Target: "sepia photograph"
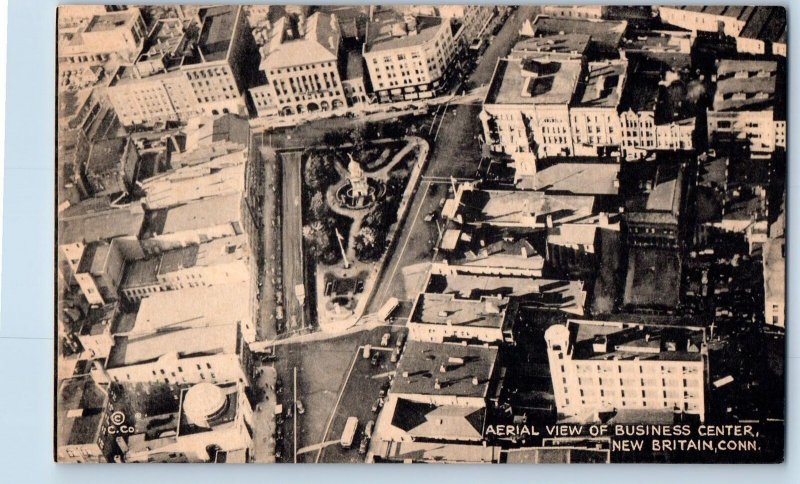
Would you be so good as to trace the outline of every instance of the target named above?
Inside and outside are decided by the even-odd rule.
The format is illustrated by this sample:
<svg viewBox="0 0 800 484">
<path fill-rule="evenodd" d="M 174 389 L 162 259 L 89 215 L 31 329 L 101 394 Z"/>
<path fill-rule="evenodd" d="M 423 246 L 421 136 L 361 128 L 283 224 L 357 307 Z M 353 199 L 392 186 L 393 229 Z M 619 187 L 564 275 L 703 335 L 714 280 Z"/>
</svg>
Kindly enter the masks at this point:
<svg viewBox="0 0 800 484">
<path fill-rule="evenodd" d="M 438 463 L 466 464 L 681 463 L 782 463 L 785 451 L 787 98 L 787 12 L 783 6 L 394 5 L 61 5 L 56 12 L 55 266 L 53 459 L 58 463 Z"/>
</svg>

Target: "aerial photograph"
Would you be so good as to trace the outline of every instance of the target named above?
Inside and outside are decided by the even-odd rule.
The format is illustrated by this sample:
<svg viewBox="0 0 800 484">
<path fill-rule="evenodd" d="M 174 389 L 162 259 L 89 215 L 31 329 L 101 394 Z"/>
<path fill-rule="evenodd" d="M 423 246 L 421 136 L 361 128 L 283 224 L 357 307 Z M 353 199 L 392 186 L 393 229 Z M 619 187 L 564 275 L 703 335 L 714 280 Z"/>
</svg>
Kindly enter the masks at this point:
<svg viewBox="0 0 800 484">
<path fill-rule="evenodd" d="M 463 5 L 68 5 L 57 10 L 54 269 L 53 460 L 59 463 L 779 463 L 784 461 L 785 417 L 787 15 L 784 7 L 741 6 Z"/>
</svg>

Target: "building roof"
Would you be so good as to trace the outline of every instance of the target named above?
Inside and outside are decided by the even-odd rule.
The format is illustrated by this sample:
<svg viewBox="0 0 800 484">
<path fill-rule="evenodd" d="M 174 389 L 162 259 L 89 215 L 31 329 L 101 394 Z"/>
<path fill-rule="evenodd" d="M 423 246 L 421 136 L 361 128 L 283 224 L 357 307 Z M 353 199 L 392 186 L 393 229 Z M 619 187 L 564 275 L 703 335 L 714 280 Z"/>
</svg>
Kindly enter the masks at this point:
<svg viewBox="0 0 800 484">
<path fill-rule="evenodd" d="M 77 205 L 61 213 L 58 222 L 58 243 L 62 245 L 79 242 L 89 242 L 103 240 L 109 240 L 116 237 L 131 236 L 138 236 L 142 229 L 145 216 L 144 209 L 139 205 L 134 204 L 126 207 L 114 208 L 103 208 L 83 210 Z"/>
<path fill-rule="evenodd" d="M 79 274 L 83 273 L 98 274 L 102 273 L 105 267 L 106 262 L 110 253 L 110 244 L 105 241 L 96 241 L 88 243 L 84 250 L 76 272 Z"/>
<path fill-rule="evenodd" d="M 139 14 L 139 8 L 132 8 L 132 9 L 115 12 L 110 12 L 93 16 L 84 31 L 87 32 L 95 32 L 115 30 L 116 29 L 121 28 L 134 21 Z"/>
<path fill-rule="evenodd" d="M 389 403 L 385 411 L 391 412 L 391 425 L 405 432 L 414 439 L 460 440 L 481 440 L 485 418 L 485 408 L 450 405 L 436 405 L 418 402 L 402 398 L 398 398 Z"/>
<path fill-rule="evenodd" d="M 438 442 L 401 441 L 384 441 L 379 443 L 379 450 L 378 454 L 388 460 L 395 462 L 400 462 L 453 463 L 495 463 L 499 461 L 501 448 L 497 446 L 446 443 Z"/>
<path fill-rule="evenodd" d="M 203 58 L 206 62 L 210 62 L 227 59 L 229 50 L 232 43 L 233 37 L 240 13 L 240 7 L 233 5 L 211 7 L 200 11 L 200 16 L 202 20 L 198 44 L 198 48 Z"/>
<path fill-rule="evenodd" d="M 537 464 L 541 463 L 556 464 L 583 463 L 610 463 L 610 451 L 608 448 L 584 446 L 581 442 L 576 442 L 575 445 L 569 445 L 563 444 L 551 447 L 528 447 L 508 450 L 506 463 L 511 464 Z"/>
<path fill-rule="evenodd" d="M 356 50 L 349 50 L 347 53 L 347 59 L 345 73 L 345 78 L 348 80 L 364 80 L 364 58 L 360 51 Z"/>
<path fill-rule="evenodd" d="M 661 77 L 660 73 L 656 72 L 651 72 L 633 71 L 627 78 L 620 97 L 619 108 L 620 112 L 631 111 L 635 113 L 651 112 L 655 112 L 658 105 Z"/>
<path fill-rule="evenodd" d="M 335 15 L 322 12 L 316 12 L 305 20 L 304 35 L 298 36 L 294 34 L 296 28 L 291 17 L 285 16 L 275 22 L 269 44 L 261 52 L 262 57 L 260 69 L 266 71 L 294 66 L 337 61 L 341 35 L 340 29 Z"/>
<path fill-rule="evenodd" d="M 546 55 L 570 55 L 579 57 L 587 52 L 591 40 L 591 36 L 586 34 L 570 33 L 558 34 L 543 37 L 530 37 L 524 38 L 519 41 L 513 46 L 512 51 L 515 54 L 532 56 L 537 54 Z"/>
<path fill-rule="evenodd" d="M 783 302 L 785 305 L 786 289 L 786 261 L 785 257 L 786 245 L 786 239 L 782 237 L 777 238 L 769 238 L 765 246 L 763 261 L 763 269 L 765 296 L 765 300 L 767 304 L 773 304 L 776 302 Z"/>
<path fill-rule="evenodd" d="M 712 15 L 728 17 L 745 23 L 739 35 L 741 37 L 771 42 L 785 42 L 787 33 L 786 9 L 782 6 L 664 6 L 663 8 L 673 8 Z"/>
<path fill-rule="evenodd" d="M 424 44 L 433 39 L 442 28 L 451 28 L 449 20 L 434 16 L 412 15 L 403 15 L 395 10 L 386 9 L 375 12 L 372 19 L 367 25 L 367 33 L 364 48 L 364 53 L 400 49 Z"/>
<path fill-rule="evenodd" d="M 482 274 L 471 274 L 463 270 L 454 270 L 445 266 L 434 265 L 424 290 L 428 294 L 436 293 L 451 295 L 456 298 L 478 300 L 484 296 L 494 296 L 513 297 L 525 306 L 533 306 L 559 309 L 572 314 L 583 314 L 586 295 L 583 282 L 577 281 L 546 279 L 524 276 L 494 276 Z"/>
<path fill-rule="evenodd" d="M 599 226 L 594 224 L 564 224 L 552 229 L 548 235 L 547 240 L 548 244 L 567 246 L 582 245 L 587 246 L 595 244 L 598 234 Z"/>
<path fill-rule="evenodd" d="M 627 21 L 588 19 L 579 19 L 563 17 L 551 17 L 539 15 L 530 23 L 534 37 L 540 37 L 568 33 L 590 35 L 592 43 L 596 43 L 606 49 L 617 49 L 627 28 Z"/>
<path fill-rule="evenodd" d="M 223 195 L 201 199 L 166 209 L 152 212 L 147 224 L 146 236 L 178 233 L 184 231 L 204 229 L 239 221 L 241 217 L 241 195 L 237 193 Z"/>
<path fill-rule="evenodd" d="M 57 398 L 57 427 L 56 432 L 57 446 L 94 444 L 97 440 L 108 404 L 108 396 L 94 381 L 91 376 L 86 375 L 64 380 L 60 383 Z"/>
<path fill-rule="evenodd" d="M 627 61 L 605 61 L 603 62 L 592 62 L 588 64 L 588 73 L 579 82 L 574 106 L 581 108 L 616 107 L 619 103 L 625 81 L 625 76 L 627 68 Z"/>
<path fill-rule="evenodd" d="M 581 62 L 577 60 L 547 60 L 531 58 L 517 59 L 499 59 L 484 102 L 486 104 L 567 104 L 571 101 L 581 74 L 582 69 Z"/>
<path fill-rule="evenodd" d="M 498 352 L 497 348 L 445 343 L 433 343 L 414 341 L 408 341 L 397 366 L 396 376 L 393 382 L 390 392 L 396 394 L 412 394 L 453 396 L 486 398 L 491 378 L 493 374 Z"/>
<path fill-rule="evenodd" d="M 457 327 L 471 327 L 494 328 L 504 330 L 513 322 L 513 314 L 515 310 L 515 305 L 508 297 L 492 295 L 481 296 L 477 299 L 460 299 L 451 294 L 429 293 L 420 293 L 417 297 L 411 314 L 408 323 L 443 325 Z"/>
<path fill-rule="evenodd" d="M 459 190 L 459 201 L 458 215 L 461 215 L 463 223 L 526 227 L 532 228 L 536 225 L 545 225 L 549 215 L 554 223 L 564 223 L 590 216 L 595 210 L 595 196 L 550 194 L 541 191 L 521 190 L 478 190 L 466 189 Z"/>
<path fill-rule="evenodd" d="M 756 111 L 773 110 L 776 102 L 776 95 L 780 94 L 777 87 L 778 62 L 770 61 L 742 60 L 719 60 L 717 67 L 717 80 L 713 103 L 713 110 L 718 111 Z"/>
<path fill-rule="evenodd" d="M 604 321 L 568 320 L 567 327 L 574 340 L 573 360 L 653 360 L 698 362 L 702 360 L 701 351 L 705 338 L 704 329 L 692 327 L 662 326 L 634 323 L 627 323 Z"/>
<path fill-rule="evenodd" d="M 129 142 L 129 138 L 120 138 L 102 139 L 91 144 L 86 166 L 87 172 L 101 174 L 106 172 L 118 170 L 122 164 L 124 155 Z"/>
<path fill-rule="evenodd" d="M 734 19 L 745 21 L 749 18 L 757 7 L 749 6 L 721 6 L 717 5 L 709 6 L 689 5 L 691 6 L 663 6 L 659 8 L 669 8 L 685 10 L 693 12 L 702 13 L 710 15 L 723 16 L 730 17 Z"/>
<path fill-rule="evenodd" d="M 171 291 L 159 292 L 150 295 L 142 300 L 131 334 L 148 334 L 170 329 L 209 326 L 221 324 L 244 323 L 251 317 L 249 301 L 250 294 L 248 282 L 226 284 L 189 288 Z M 197 302 L 203 300 L 203 305 Z"/>
<path fill-rule="evenodd" d="M 552 165 L 538 171 L 526 181 L 526 187 L 536 191 L 555 192 L 561 192 L 579 195 L 617 195 L 619 191 L 619 179 L 620 165 L 616 163 L 574 163 L 566 162 Z"/>
</svg>

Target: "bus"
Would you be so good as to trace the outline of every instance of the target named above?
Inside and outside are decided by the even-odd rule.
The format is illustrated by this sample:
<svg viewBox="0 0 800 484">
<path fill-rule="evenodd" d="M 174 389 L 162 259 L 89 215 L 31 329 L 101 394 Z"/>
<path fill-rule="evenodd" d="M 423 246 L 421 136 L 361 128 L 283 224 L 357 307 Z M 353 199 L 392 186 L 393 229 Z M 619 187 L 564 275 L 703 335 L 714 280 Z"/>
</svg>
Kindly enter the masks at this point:
<svg viewBox="0 0 800 484">
<path fill-rule="evenodd" d="M 358 424 L 358 420 L 356 416 L 352 416 L 347 419 L 340 441 L 341 446 L 345 449 L 349 449 L 352 445 L 357 429 Z"/>
<path fill-rule="evenodd" d="M 395 297 L 391 297 L 378 311 L 378 316 L 381 321 L 387 321 L 391 315 L 399 305 L 399 300 Z"/>
</svg>

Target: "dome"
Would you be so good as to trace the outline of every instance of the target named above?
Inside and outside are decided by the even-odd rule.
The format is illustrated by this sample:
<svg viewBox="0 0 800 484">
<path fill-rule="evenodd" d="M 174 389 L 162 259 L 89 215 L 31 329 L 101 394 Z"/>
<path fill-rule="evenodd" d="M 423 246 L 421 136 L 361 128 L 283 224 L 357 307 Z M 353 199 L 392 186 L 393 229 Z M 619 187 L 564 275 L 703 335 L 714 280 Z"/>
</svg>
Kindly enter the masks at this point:
<svg viewBox="0 0 800 484">
<path fill-rule="evenodd" d="M 226 400 L 224 392 L 217 386 L 211 383 L 204 382 L 192 386 L 185 394 L 183 405 L 183 410 L 191 423 L 201 426 L 207 426 L 207 419 L 217 413 L 225 406 Z"/>
</svg>

